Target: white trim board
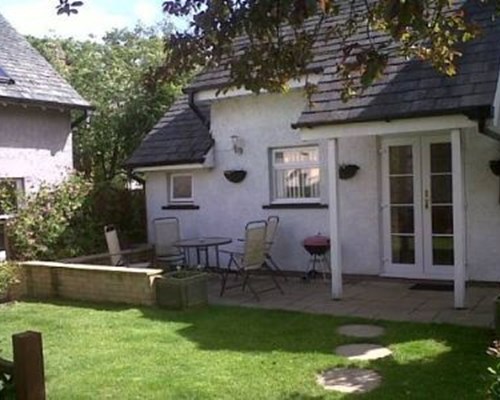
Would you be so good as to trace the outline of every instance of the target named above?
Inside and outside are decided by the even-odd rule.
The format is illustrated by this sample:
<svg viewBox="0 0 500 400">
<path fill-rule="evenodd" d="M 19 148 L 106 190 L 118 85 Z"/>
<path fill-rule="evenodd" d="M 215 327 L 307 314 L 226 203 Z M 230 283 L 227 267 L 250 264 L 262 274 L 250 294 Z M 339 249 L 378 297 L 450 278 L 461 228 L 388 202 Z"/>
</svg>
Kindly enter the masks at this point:
<svg viewBox="0 0 500 400">
<path fill-rule="evenodd" d="M 202 90 L 194 94 L 195 101 L 202 101 L 217 100 L 236 97 L 255 95 L 257 95 L 253 92 L 243 88 L 230 87 L 226 90 L 222 89 L 214 89 Z M 297 79 L 291 80 L 287 83 L 290 90 L 303 88 L 307 83 L 312 84 L 317 84 L 321 78 L 321 74 L 309 74 L 309 75 L 301 77 Z M 262 91 L 262 93 L 269 93 L 266 91 Z"/>
<path fill-rule="evenodd" d="M 434 117 L 414 118 L 385 121 L 377 121 L 341 124 L 320 126 L 312 128 L 301 128 L 299 129 L 302 140 L 307 141 L 334 138 L 368 136 L 379 135 L 400 134 L 421 133 L 423 132 L 469 128 L 477 128 L 477 122 L 471 120 L 464 115 L 457 114 L 455 115 Z"/>
</svg>

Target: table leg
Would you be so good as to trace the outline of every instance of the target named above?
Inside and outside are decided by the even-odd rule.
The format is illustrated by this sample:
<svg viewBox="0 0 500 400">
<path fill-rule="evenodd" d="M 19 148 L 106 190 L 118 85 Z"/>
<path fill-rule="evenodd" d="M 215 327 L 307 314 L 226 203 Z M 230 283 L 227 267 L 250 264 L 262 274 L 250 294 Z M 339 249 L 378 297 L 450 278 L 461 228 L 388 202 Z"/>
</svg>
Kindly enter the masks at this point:
<svg viewBox="0 0 500 400">
<path fill-rule="evenodd" d="M 197 262 L 197 266 L 200 265 L 200 248 L 198 247 L 196 247 L 196 252 Z"/>
<path fill-rule="evenodd" d="M 220 261 L 219 250 L 219 246 L 215 246 L 216 262 L 215 268 L 216 267 L 219 271 L 220 269 Z"/>
</svg>

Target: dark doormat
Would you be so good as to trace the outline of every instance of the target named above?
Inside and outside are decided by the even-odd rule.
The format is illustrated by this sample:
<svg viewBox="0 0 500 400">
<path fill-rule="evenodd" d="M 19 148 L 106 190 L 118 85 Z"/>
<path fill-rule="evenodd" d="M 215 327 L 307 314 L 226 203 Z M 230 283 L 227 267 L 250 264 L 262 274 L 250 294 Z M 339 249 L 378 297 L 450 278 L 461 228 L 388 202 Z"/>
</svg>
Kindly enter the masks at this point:
<svg viewBox="0 0 500 400">
<path fill-rule="evenodd" d="M 430 283 L 417 283 L 408 288 L 411 290 L 418 290 L 437 291 L 453 291 L 454 287 L 450 284 Z"/>
</svg>

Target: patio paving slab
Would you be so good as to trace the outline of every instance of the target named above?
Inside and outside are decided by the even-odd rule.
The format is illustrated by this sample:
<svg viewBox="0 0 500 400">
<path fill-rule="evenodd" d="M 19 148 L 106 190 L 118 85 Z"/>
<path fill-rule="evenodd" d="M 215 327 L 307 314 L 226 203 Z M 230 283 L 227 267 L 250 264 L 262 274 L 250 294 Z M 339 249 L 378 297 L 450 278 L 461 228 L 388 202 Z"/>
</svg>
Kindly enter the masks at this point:
<svg viewBox="0 0 500 400">
<path fill-rule="evenodd" d="M 345 325 L 338 328 L 337 332 L 342 335 L 347 336 L 358 338 L 373 338 L 381 336 L 385 333 L 385 329 L 382 327 L 374 325 L 354 324 L 352 325 Z"/>
<path fill-rule="evenodd" d="M 327 370 L 317 376 L 317 381 L 324 389 L 346 393 L 366 393 L 378 387 L 381 382 L 381 376 L 374 371 L 366 369 L 344 368 L 332 368 L 334 369 Z"/>
<path fill-rule="evenodd" d="M 380 345 L 364 343 L 359 343 L 357 344 L 349 344 L 340 346 L 335 349 L 335 354 L 340 356 L 345 357 L 350 360 L 358 360 L 363 361 L 374 360 L 384 358 L 392 355 L 392 351 L 389 349 Z"/>
</svg>

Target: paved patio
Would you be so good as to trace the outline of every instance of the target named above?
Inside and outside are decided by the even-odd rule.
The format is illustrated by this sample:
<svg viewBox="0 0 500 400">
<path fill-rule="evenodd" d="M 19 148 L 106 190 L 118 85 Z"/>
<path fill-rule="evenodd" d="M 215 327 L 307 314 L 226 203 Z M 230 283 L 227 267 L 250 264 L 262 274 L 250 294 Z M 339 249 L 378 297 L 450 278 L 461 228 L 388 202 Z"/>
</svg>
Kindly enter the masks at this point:
<svg viewBox="0 0 500 400">
<path fill-rule="evenodd" d="M 403 321 L 447 323 L 462 325 L 493 327 L 493 300 L 500 292 L 500 286 L 482 285 L 470 285 L 467 290 L 467 310 L 457 310 L 453 308 L 453 291 L 413 290 L 409 289 L 415 282 L 388 280 L 377 278 L 344 278 L 344 298 L 339 301 L 333 301 L 330 297 L 330 282 L 320 278 L 306 282 L 296 277 L 291 277 L 285 282 L 282 278 L 278 278 L 285 293 L 282 295 L 275 290 L 260 294 L 260 301 L 256 300 L 248 290 L 244 292 L 239 288 L 227 290 L 223 297 L 219 297 L 220 279 L 214 274 L 209 281 L 209 301 L 213 304 L 233 305 L 271 309 L 277 309 L 343 316 L 353 316 L 371 319 L 379 319 Z M 259 291 L 272 285 L 268 276 L 253 277 L 254 287 Z"/>
</svg>

